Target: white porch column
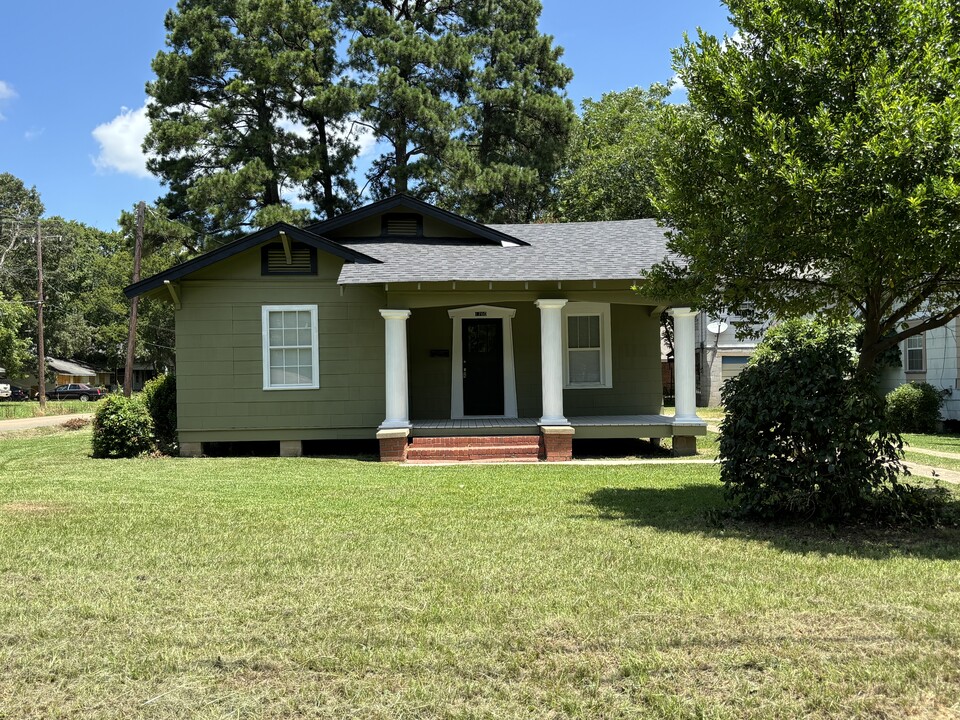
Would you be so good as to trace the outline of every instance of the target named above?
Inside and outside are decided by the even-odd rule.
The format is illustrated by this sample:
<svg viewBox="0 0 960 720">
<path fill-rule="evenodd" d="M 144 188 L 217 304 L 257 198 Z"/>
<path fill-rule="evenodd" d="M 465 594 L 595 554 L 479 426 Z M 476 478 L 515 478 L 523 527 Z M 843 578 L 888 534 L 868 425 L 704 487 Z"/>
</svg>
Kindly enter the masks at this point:
<svg viewBox="0 0 960 720">
<path fill-rule="evenodd" d="M 408 405 L 408 384 L 406 322 L 412 312 L 407 309 L 381 309 L 380 314 L 385 320 L 385 345 L 386 417 L 379 429 L 410 428 Z"/>
<path fill-rule="evenodd" d="M 541 313 L 541 365 L 542 387 L 542 409 L 543 415 L 539 421 L 541 425 L 551 426 L 568 425 L 569 421 L 565 418 L 563 408 L 563 386 L 562 309 L 568 302 L 564 299 L 540 299 L 535 302 Z"/>
<path fill-rule="evenodd" d="M 675 421 L 700 421 L 696 411 L 696 361 L 695 318 L 699 312 L 687 307 L 678 307 L 668 311 L 674 319 L 675 407 Z"/>
</svg>

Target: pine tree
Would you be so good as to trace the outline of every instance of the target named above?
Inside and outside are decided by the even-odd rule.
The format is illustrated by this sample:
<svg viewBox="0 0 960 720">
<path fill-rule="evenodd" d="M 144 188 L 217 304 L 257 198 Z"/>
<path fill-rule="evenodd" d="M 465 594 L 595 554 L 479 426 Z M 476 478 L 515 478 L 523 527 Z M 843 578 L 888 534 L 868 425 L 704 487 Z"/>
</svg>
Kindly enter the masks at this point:
<svg viewBox="0 0 960 720">
<path fill-rule="evenodd" d="M 280 219 L 305 220 L 310 212 L 293 210 L 287 195 L 302 183 L 311 186 L 305 197 L 317 203 L 317 211 L 329 216 L 353 204 L 356 195 L 349 182 L 340 182 L 357 151 L 347 134 L 338 132 L 352 109 L 349 90 L 341 91 L 336 49 L 339 38 L 327 4 L 303 1 L 265 0 L 180 0 L 176 10 L 168 13 L 166 20 L 168 51 L 159 53 L 152 64 L 158 78 L 147 86 L 151 127 L 144 148 L 153 154 L 147 165 L 170 189 L 163 201 L 173 217 L 189 222 L 205 233 L 230 236 L 249 226 L 258 226 Z"/>
<path fill-rule="evenodd" d="M 553 45 L 552 38 L 539 32 L 537 24 L 542 7 L 539 0 L 506 0 L 496 3 L 479 3 L 467 17 L 467 27 L 475 45 L 480 64 L 470 79 L 468 100 L 462 107 L 463 129 L 444 156 L 438 201 L 451 209 L 487 222 L 527 222 L 538 216 L 545 207 L 553 179 L 561 165 L 575 119 L 573 107 L 562 91 L 572 78 L 572 71 L 559 61 L 563 50 Z"/>
</svg>

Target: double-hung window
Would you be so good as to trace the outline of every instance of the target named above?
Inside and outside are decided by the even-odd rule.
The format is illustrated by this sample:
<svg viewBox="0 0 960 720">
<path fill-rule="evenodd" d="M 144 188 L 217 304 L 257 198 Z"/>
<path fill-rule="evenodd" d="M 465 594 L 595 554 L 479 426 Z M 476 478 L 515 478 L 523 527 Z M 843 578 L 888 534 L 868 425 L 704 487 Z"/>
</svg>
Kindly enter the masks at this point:
<svg viewBox="0 0 960 720">
<path fill-rule="evenodd" d="M 612 388 L 612 364 L 610 334 L 610 305 L 603 303 L 568 303 L 564 308 L 564 387 L 569 388 Z"/>
<path fill-rule="evenodd" d="M 924 343 L 924 336 L 921 334 L 907 338 L 906 343 L 906 372 L 925 372 Z"/>
<path fill-rule="evenodd" d="M 319 387 L 317 305 L 275 305 L 262 307 L 263 359 L 263 386 L 265 390 L 284 389 L 315 389 Z"/>
</svg>

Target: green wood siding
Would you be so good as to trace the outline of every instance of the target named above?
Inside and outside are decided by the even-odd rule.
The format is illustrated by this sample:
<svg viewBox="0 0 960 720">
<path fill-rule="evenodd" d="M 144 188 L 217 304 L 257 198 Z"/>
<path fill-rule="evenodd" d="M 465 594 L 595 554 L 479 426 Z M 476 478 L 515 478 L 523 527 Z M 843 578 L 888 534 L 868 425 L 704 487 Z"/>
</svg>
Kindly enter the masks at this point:
<svg viewBox="0 0 960 720">
<path fill-rule="evenodd" d="M 318 252 L 318 277 L 261 277 L 259 248 L 200 271 L 181 282 L 181 309 L 176 312 L 179 435 L 182 442 L 233 440 L 372 438 L 384 415 L 384 326 L 378 310 L 386 305 L 381 289 L 349 287 L 342 292 L 335 283 L 342 261 Z M 261 309 L 263 305 L 316 304 L 318 309 L 320 388 L 313 390 L 263 390 Z"/>
<path fill-rule="evenodd" d="M 647 307 L 615 304 L 611 306 L 611 334 L 613 361 L 613 388 L 570 389 L 564 390 L 564 410 L 567 417 L 583 415 L 659 414 L 662 406 L 662 388 L 659 332 L 660 332 L 659 316 L 649 316 Z"/>
</svg>

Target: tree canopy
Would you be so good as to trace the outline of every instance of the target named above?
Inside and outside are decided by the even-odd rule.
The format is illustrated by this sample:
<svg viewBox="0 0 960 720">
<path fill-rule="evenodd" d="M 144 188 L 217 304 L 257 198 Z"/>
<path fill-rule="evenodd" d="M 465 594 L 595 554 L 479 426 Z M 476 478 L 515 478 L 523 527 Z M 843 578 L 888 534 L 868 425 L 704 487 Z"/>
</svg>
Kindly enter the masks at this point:
<svg viewBox="0 0 960 720">
<path fill-rule="evenodd" d="M 126 214 L 127 232 L 107 232 L 59 217 L 41 218 L 44 207 L 36 188 L 28 188 L 14 175 L 4 174 L 0 176 L 0 217 L 11 219 L 0 234 L 0 288 L 0 365 L 11 374 L 35 372 L 37 327 L 37 274 L 36 235 L 38 219 L 43 240 L 45 331 L 45 349 L 48 356 L 81 361 L 102 368 L 115 368 L 124 364 L 130 305 L 121 290 L 131 281 L 133 229 Z M 136 360 L 160 367 L 173 364 L 173 332 L 172 311 L 168 303 L 147 299 L 141 303 Z M 145 275 L 167 268 L 184 252 L 185 228 L 148 216 L 143 271 Z"/>
<path fill-rule="evenodd" d="M 553 214 L 562 221 L 603 221 L 653 217 L 655 212 L 651 199 L 657 188 L 656 164 L 663 149 L 664 136 L 660 125 L 671 90 L 667 85 L 655 84 L 648 89 L 637 87 L 620 92 L 605 93 L 599 100 L 587 99 L 583 101 L 581 115 L 572 134 L 566 158 L 558 178 Z"/>
<path fill-rule="evenodd" d="M 151 128 L 145 142 L 149 168 L 169 189 L 162 202 L 174 218 L 189 223 L 205 235 L 225 237 L 281 219 L 299 223 L 312 214 L 327 218 L 356 206 L 361 192 L 353 181 L 363 131 L 375 149 L 366 172 L 366 189 L 375 199 L 404 191 L 486 221 L 527 219 L 540 209 L 560 161 L 575 113 L 563 92 L 573 73 L 560 62 L 561 50 L 536 28 L 542 6 L 538 0 L 505 0 L 497 3 L 385 0 L 182 0 L 166 17 L 167 47 L 152 63 L 157 78 L 147 85 Z"/>
<path fill-rule="evenodd" d="M 727 0 L 736 34 L 723 40 L 702 32 L 675 51 L 675 68 L 687 89 L 690 106 L 669 109 L 665 125 L 673 141 L 664 146 L 656 205 L 661 218 L 674 229 L 669 245 L 690 264 L 686 270 L 665 264 L 652 275 L 653 285 L 682 293 L 714 313 L 751 303 L 757 312 L 784 317 L 815 313 L 833 316 L 855 315 L 864 325 L 859 370 L 869 371 L 883 352 L 909 336 L 945 324 L 960 313 L 960 8 L 951 0 Z"/>
</svg>

